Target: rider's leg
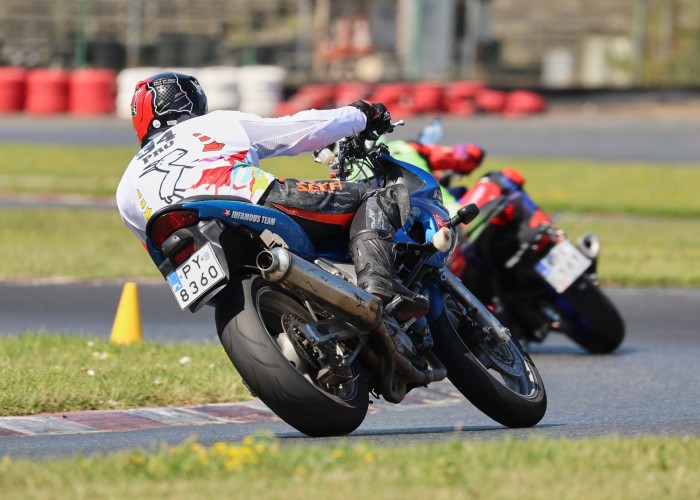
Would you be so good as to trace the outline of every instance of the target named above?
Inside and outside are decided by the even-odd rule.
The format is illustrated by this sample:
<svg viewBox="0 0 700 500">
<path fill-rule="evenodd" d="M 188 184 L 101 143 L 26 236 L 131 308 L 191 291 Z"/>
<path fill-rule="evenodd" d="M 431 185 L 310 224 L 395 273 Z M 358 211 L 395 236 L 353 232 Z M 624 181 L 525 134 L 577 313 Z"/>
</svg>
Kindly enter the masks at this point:
<svg viewBox="0 0 700 500">
<path fill-rule="evenodd" d="M 350 232 L 350 250 L 357 274 L 357 285 L 382 299 L 385 304 L 398 295 L 402 299 L 392 313 L 400 320 L 406 320 L 414 316 L 420 317 L 428 311 L 429 301 L 424 297 L 411 291 L 394 278 L 392 273 L 396 256 L 396 245 L 393 241 L 393 235 L 405 222 L 410 208 L 407 189 L 402 185 L 394 185 L 386 189 L 375 191 L 366 198 L 358 210 L 353 221 Z"/>
<path fill-rule="evenodd" d="M 370 187 L 366 185 L 348 182 L 332 181 L 325 181 L 307 182 L 289 178 L 275 180 L 262 200 L 263 204 L 278 209 L 293 218 L 306 232 L 313 242 L 319 241 L 347 231 L 357 211 Z"/>
<path fill-rule="evenodd" d="M 397 250 L 392 240 L 395 231 L 405 223 L 410 207 L 407 189 L 402 185 L 395 185 L 385 189 L 377 189 L 364 184 L 335 181 L 304 182 L 293 179 L 276 180 L 263 200 L 263 204 L 276 208 L 289 215 L 300 224 L 314 241 L 332 236 L 334 232 L 340 233 L 350 227 L 350 252 L 355 265 L 359 285 L 380 298 L 386 303 L 398 295 L 403 299 L 393 312 L 401 320 L 425 314 L 429 304 L 427 299 L 409 290 L 393 278 L 392 273 Z"/>
</svg>

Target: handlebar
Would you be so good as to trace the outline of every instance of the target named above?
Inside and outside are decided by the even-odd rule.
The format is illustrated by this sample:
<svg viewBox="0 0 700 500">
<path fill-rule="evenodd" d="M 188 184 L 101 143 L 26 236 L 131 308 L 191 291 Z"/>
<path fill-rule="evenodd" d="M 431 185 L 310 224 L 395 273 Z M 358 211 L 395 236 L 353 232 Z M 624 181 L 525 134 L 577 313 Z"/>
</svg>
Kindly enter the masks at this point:
<svg viewBox="0 0 700 500">
<path fill-rule="evenodd" d="M 348 164 L 356 163 L 360 163 L 369 168 L 376 177 L 379 164 L 374 160 L 382 153 L 388 153 L 388 149 L 386 145 L 378 142 L 379 137 L 373 140 L 368 140 L 360 133 L 341 139 L 337 144 L 337 153 L 332 152 L 328 147 L 314 151 L 315 162 L 325 164 L 331 171 L 331 176 L 340 180 L 346 180 L 353 170 L 348 168 Z M 385 134 L 392 133 L 396 127 L 405 125 L 405 120 L 399 120 L 392 123 Z"/>
</svg>

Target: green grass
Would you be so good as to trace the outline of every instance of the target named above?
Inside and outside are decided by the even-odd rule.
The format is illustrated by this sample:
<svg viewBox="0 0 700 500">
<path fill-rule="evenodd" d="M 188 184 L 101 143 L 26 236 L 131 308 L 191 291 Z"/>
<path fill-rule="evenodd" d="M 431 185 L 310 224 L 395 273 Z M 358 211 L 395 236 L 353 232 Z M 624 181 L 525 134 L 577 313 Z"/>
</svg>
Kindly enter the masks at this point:
<svg viewBox="0 0 700 500">
<path fill-rule="evenodd" d="M 2 224 L 0 228 L 0 253 L 3 257 L 3 264 L 0 268 L 0 278 L 19 278 L 53 276 L 64 276 L 86 278 L 145 277 L 162 278 L 145 250 L 134 236 L 123 224 L 116 210 L 101 210 L 42 208 L 33 209 L 9 208 L 2 210 Z"/>
<path fill-rule="evenodd" d="M 473 184 L 479 177 L 487 172 L 500 169 L 506 166 L 513 166 L 526 176 L 526 190 L 538 204 L 549 211 L 612 213 L 625 213 L 641 215 L 661 215 L 687 217 L 700 215 L 700 198 L 696 195 L 694 186 L 700 185 L 700 165 L 661 165 L 610 163 L 576 160 L 542 160 L 489 157 L 482 166 L 463 181 L 468 185 Z M 322 177 L 326 172 L 319 166 L 304 160 L 305 156 L 292 159 L 278 158 L 267 160 L 264 165 L 279 176 L 305 178 Z"/>
<path fill-rule="evenodd" d="M 121 147 L 66 147 L 62 146 L 1 144 L 0 149 L 0 193 L 53 193 L 114 196 L 115 190 L 126 166 L 136 152 L 135 148 Z"/>
<path fill-rule="evenodd" d="M 148 342 L 119 347 L 103 339 L 28 333 L 20 336 L 0 336 L 0 379 L 2 383 L 0 394 L 0 416 L 21 415 L 83 410 L 206 404 L 244 400 L 252 398 L 219 344 L 167 344 Z"/>
<path fill-rule="evenodd" d="M 335 499 L 360 498 L 410 498 L 457 499 L 467 498 L 590 499 L 692 499 L 700 497 L 700 439 L 696 437 L 647 437 L 631 438 L 609 437 L 581 440 L 534 438 L 524 440 L 460 441 L 451 439 L 441 443 L 381 447 L 362 442 L 317 446 L 280 446 L 280 441 L 257 435 L 237 444 L 218 443 L 206 448 L 192 440 L 170 447 L 163 445 L 157 450 L 119 452 L 105 457 L 95 456 L 37 462 L 5 459 L 0 462 L 0 481 L 5 499 L 168 498 L 186 499 L 216 497 L 227 491 L 239 498 L 282 499 L 320 498 Z"/>
<path fill-rule="evenodd" d="M 527 179 L 526 187 L 539 204 L 549 211 L 624 213 L 648 215 L 700 216 L 700 197 L 695 195 L 694 186 L 700 185 L 700 167 L 696 165 L 659 165 L 616 163 L 575 160 L 540 160 L 499 157 L 488 157 L 484 165 L 467 179 L 466 183 L 472 183 L 483 173 L 510 165 L 520 169 Z M 122 173 L 136 151 L 130 147 L 83 147 L 33 146 L 4 144 L 0 148 L 0 193 L 64 193 L 113 196 Z M 262 166 L 280 177 L 293 177 L 305 179 L 322 178 L 328 175 L 325 168 L 313 162 L 310 153 L 290 158 L 275 158 L 263 161 Z"/>
<path fill-rule="evenodd" d="M 550 214 L 561 210 L 567 214 L 560 224 L 573 236 L 588 231 L 598 232 L 602 240 L 601 276 L 604 282 L 631 285 L 683 285 L 700 286 L 700 269 L 687 263 L 700 261 L 700 235 L 698 219 L 700 215 L 700 198 L 693 187 L 700 184 L 700 166 L 628 164 L 573 160 L 541 160 L 489 157 L 484 165 L 464 182 L 474 183 L 479 174 L 513 164 L 526 176 L 528 193 Z M 0 269 L 0 278 L 71 276 L 87 278 L 160 277 L 148 256 L 121 223 L 116 212 L 46 208 L 39 210 L 3 208 L 0 230 L 0 251 L 4 262 Z M 135 151 L 131 147 L 70 148 L 34 145 L 29 155 L 26 145 L 1 145 L 0 150 L 0 193 L 42 193 L 51 192 L 112 196 L 121 174 Z M 280 177 L 323 178 L 327 173 L 324 168 L 312 162 L 310 153 L 291 158 L 275 158 L 263 161 L 263 166 Z"/>
<path fill-rule="evenodd" d="M 601 240 L 602 251 L 599 261 L 599 275 L 603 283 L 635 286 L 662 285 L 700 286 L 700 266 L 692 264 L 700 262 L 700 219 L 690 219 L 642 216 L 600 215 L 584 214 L 564 214 L 558 221 L 558 225 L 574 240 L 586 232 L 595 232 Z"/>
<path fill-rule="evenodd" d="M 71 276 L 85 278 L 162 278 L 145 251 L 131 233 L 124 227 L 114 210 L 53 209 L 6 209 L 2 211 L 3 223 L 0 227 L 0 253 L 3 257 L 3 264 L 0 268 L 0 278 L 25 278 L 51 276 Z M 687 264 L 700 261 L 700 219 L 642 216 L 622 216 L 566 213 L 559 220 L 559 225 L 574 239 L 586 232 L 592 231 L 599 234 L 603 247 L 599 270 L 602 281 L 607 284 L 642 285 L 677 285 L 700 286 L 700 267 Z"/>
<path fill-rule="evenodd" d="M 470 177 L 511 165 L 521 171 L 526 177 L 525 187 L 534 200 L 544 208 L 550 211 L 624 213 L 644 215 L 659 215 L 693 217 L 700 216 L 700 199 L 694 190 L 700 181 L 700 169 L 698 165 L 675 165 L 625 164 L 577 160 L 541 160 L 514 158 L 496 158 L 487 162 Z"/>
</svg>

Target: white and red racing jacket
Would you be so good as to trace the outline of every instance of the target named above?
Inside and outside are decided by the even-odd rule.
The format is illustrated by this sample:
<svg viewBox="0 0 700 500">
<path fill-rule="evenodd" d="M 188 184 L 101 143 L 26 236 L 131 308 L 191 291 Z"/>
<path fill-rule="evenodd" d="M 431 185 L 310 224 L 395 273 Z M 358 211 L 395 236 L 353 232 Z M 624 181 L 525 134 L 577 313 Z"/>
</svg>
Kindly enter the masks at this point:
<svg viewBox="0 0 700 500">
<path fill-rule="evenodd" d="M 256 204 L 276 177 L 259 168 L 259 160 L 276 156 L 291 156 L 321 148 L 342 138 L 365 130 L 366 116 L 355 107 L 348 106 L 329 110 L 310 110 L 279 118 L 267 118 L 236 111 L 217 111 L 182 122 L 153 137 L 151 141 L 137 153 L 126 169 L 117 189 L 117 203 L 121 218 L 143 243 L 146 239 L 145 228 L 149 217 L 159 209 L 195 195 L 233 195 L 249 199 Z"/>
</svg>

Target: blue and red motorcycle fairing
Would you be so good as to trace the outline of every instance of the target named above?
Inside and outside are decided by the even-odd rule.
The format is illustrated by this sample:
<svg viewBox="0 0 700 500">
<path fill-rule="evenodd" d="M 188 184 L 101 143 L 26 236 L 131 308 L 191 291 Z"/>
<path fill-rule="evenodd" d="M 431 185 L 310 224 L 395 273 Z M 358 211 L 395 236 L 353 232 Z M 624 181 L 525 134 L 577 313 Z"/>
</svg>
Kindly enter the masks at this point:
<svg viewBox="0 0 700 500">
<path fill-rule="evenodd" d="M 410 192 L 411 208 L 406 224 L 396 233 L 397 253 L 395 276 L 407 287 L 430 298 L 429 314 L 400 323 L 390 314 L 400 297 L 386 304 L 355 285 L 354 268 L 349 256 L 347 235 L 314 243 L 294 220 L 282 212 L 233 197 L 196 197 L 154 213 L 147 227 L 149 253 L 170 286 L 180 307 L 194 312 L 207 303 L 215 308 L 217 332 L 230 359 L 251 391 L 285 421 L 308 436 L 345 435 L 360 426 L 366 414 L 371 394 L 399 404 L 410 390 L 448 377 L 476 407 L 503 425 L 519 427 L 536 425 L 546 411 L 546 397 L 542 381 L 531 359 L 483 304 L 445 267 L 454 246 L 455 227 L 472 219 L 479 211 L 473 206 L 467 207 L 451 220 L 441 201 L 438 183 L 428 173 L 390 157 L 384 147 L 353 136 L 341 141 L 339 154 L 334 164 L 342 180 L 349 169 L 365 173 L 365 181 L 380 187 L 396 183 L 405 184 Z"/>
</svg>

